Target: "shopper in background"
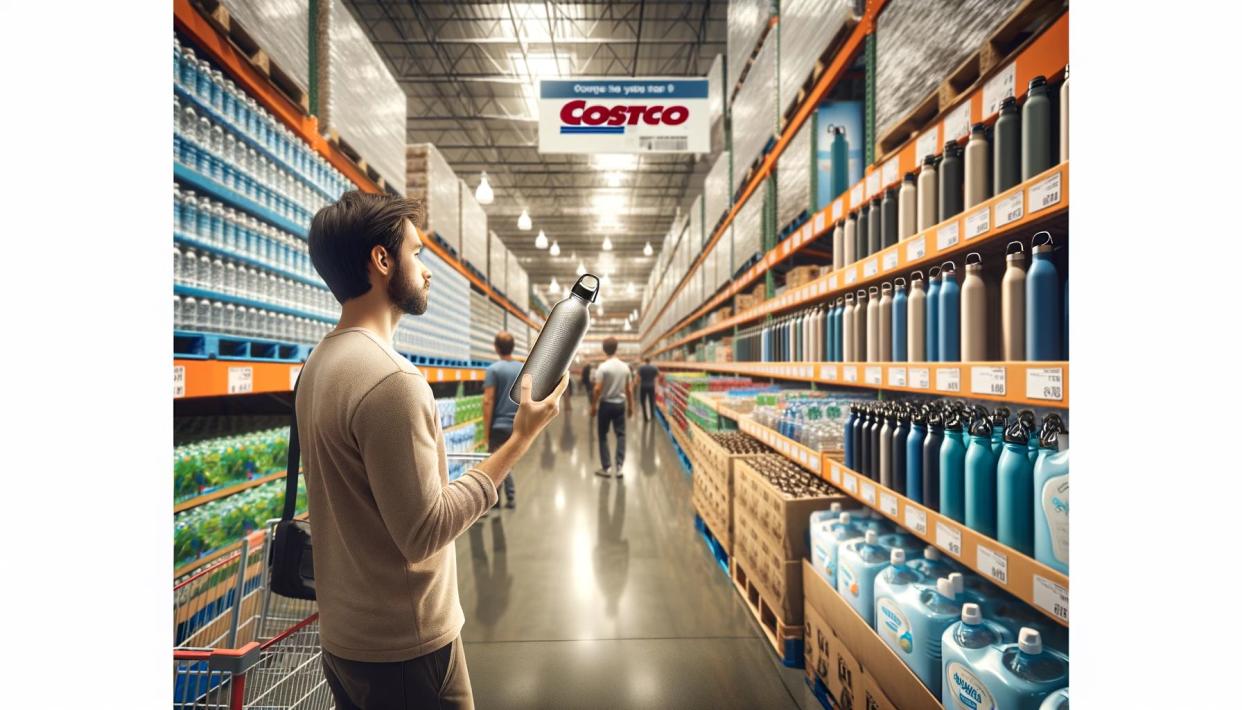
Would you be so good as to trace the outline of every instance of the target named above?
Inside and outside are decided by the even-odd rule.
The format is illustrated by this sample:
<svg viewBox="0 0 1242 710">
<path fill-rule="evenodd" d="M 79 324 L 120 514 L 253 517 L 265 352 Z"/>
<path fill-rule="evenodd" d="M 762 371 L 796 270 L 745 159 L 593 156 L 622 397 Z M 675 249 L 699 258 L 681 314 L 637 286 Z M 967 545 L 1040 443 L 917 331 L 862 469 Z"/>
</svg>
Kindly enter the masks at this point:
<svg viewBox="0 0 1242 710">
<path fill-rule="evenodd" d="M 592 398 L 593 389 L 592 370 L 592 366 L 588 363 L 583 367 L 582 374 L 582 382 L 584 394 L 590 399 Z M 594 411 L 592 411 L 592 416 L 594 416 Z"/>
<path fill-rule="evenodd" d="M 508 395 L 522 366 L 512 358 L 515 342 L 513 337 L 508 331 L 502 331 L 494 338 L 494 347 L 499 359 L 488 367 L 485 374 L 483 400 L 483 419 L 488 432 L 488 451 L 494 454 L 512 435 L 514 417 L 518 407 Z M 504 477 L 506 507 L 515 508 L 515 485 L 511 474 Z M 499 496 L 494 507 L 499 508 Z"/>
<path fill-rule="evenodd" d="M 464 622 L 452 543 L 496 502 L 498 485 L 558 412 L 557 403 L 567 379 L 544 401 L 531 401 L 531 378 L 524 378 L 510 439 L 486 460 L 450 484 L 443 437 L 431 388 L 422 373 L 391 346 L 397 323 L 404 314 L 422 315 L 428 308 L 431 275 L 419 260 L 422 243 L 413 225 L 422 214 L 421 203 L 387 195 L 350 191 L 315 215 L 309 233 L 309 251 L 314 266 L 342 306 L 339 324 L 313 350 L 300 374 L 295 401 L 314 540 L 314 563 L 325 676 L 339 708 L 473 708 L 473 697 L 460 634 Z"/>
<path fill-rule="evenodd" d="M 657 367 L 651 364 L 651 357 L 644 357 L 642 366 L 637 369 L 637 380 L 639 387 L 639 401 L 644 417 L 644 422 L 650 422 L 654 415 L 655 387 L 659 371 Z"/>
<path fill-rule="evenodd" d="M 613 429 L 616 439 L 616 459 L 615 476 L 621 479 L 625 455 L 625 419 L 633 414 L 634 409 L 630 383 L 631 375 L 630 368 L 615 356 L 619 344 L 615 337 L 608 337 L 603 342 L 603 350 L 607 358 L 596 370 L 593 376 L 594 386 L 592 398 L 592 416 L 598 415 L 597 424 L 601 465 L 595 474 L 607 478 L 612 470 L 607 438 L 609 427 Z"/>
</svg>

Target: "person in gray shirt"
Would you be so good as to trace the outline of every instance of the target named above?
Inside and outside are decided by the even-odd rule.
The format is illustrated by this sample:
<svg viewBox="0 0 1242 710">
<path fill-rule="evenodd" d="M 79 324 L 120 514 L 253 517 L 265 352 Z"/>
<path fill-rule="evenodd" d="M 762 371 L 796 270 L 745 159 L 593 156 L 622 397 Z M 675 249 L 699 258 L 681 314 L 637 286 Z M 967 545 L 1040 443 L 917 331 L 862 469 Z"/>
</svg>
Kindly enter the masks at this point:
<svg viewBox="0 0 1242 710">
<path fill-rule="evenodd" d="M 609 337 L 603 341 L 603 350 L 608 359 L 593 372 L 592 416 L 597 417 L 597 431 L 599 442 L 601 468 L 594 473 L 607 479 L 613 471 L 607 439 L 608 430 L 612 427 L 616 438 L 616 457 L 615 476 L 621 479 L 625 455 L 625 430 L 626 418 L 633 415 L 634 407 L 630 384 L 631 375 L 630 368 L 615 356 L 618 346 L 617 338 Z"/>
</svg>

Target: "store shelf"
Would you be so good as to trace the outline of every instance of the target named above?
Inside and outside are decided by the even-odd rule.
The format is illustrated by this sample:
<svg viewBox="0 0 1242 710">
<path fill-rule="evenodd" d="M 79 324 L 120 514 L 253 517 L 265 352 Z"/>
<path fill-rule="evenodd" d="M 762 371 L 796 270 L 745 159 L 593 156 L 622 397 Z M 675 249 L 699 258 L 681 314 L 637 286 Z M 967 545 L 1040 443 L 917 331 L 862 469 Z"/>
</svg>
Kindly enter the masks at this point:
<svg viewBox="0 0 1242 710">
<path fill-rule="evenodd" d="M 230 486 L 175 504 L 173 510 L 174 514 L 182 512 L 219 499 L 225 498 L 272 481 L 285 478 L 287 471 L 281 471 Z"/>
<path fill-rule="evenodd" d="M 201 252 L 209 253 L 233 260 L 238 263 L 263 270 L 294 281 L 326 290 L 325 284 L 321 281 L 303 274 L 272 265 L 263 261 L 240 253 L 222 246 L 209 243 L 182 231 L 174 231 L 174 239 L 175 243 L 191 247 Z"/>
<path fill-rule="evenodd" d="M 329 317 L 308 311 L 304 311 L 264 301 L 260 301 L 225 293 L 179 284 L 174 284 L 174 295 L 202 298 L 245 306 L 312 320 L 320 322 L 335 324 L 338 319 L 334 317 Z"/>
<path fill-rule="evenodd" d="M 205 195 L 236 209 L 241 210 L 260 220 L 305 240 L 308 236 L 306 228 L 262 205 L 208 176 L 204 175 L 196 170 L 178 162 L 173 162 L 174 178 L 186 186 L 191 187 L 199 193 Z"/>
<path fill-rule="evenodd" d="M 482 417 L 479 417 L 452 425 L 443 429 L 444 434 L 458 429 L 466 427 L 473 424 L 481 424 L 483 420 Z"/>
<path fill-rule="evenodd" d="M 187 398 L 266 393 L 290 393 L 304 363 L 264 363 L 244 361 L 174 359 L 174 398 Z M 430 383 L 480 381 L 484 379 L 484 370 L 480 368 L 466 368 L 417 366 Z"/>
<path fill-rule="evenodd" d="M 727 363 L 659 362 L 661 368 L 695 370 L 877 390 L 989 400 L 1032 406 L 1065 408 L 1069 406 L 1068 391 L 1069 365 L 1067 361 L 1037 362 L 1015 362 L 826 363 L 822 362 L 770 363 Z"/>
<path fill-rule="evenodd" d="M 720 332 L 731 331 L 734 327 L 759 320 L 766 316 L 814 305 L 921 267 L 925 269 L 940 262 L 1010 238 L 1018 231 L 1028 229 L 1034 224 L 1069 213 L 1069 162 L 1064 162 L 983 203 L 895 245 L 764 302 L 735 316 L 694 332 L 656 350 L 654 354 L 658 355 Z"/>
<path fill-rule="evenodd" d="M 736 418 L 739 430 L 761 441 L 791 461 L 808 471 L 823 478 L 823 468 L 827 455 L 817 450 L 809 448 L 794 440 L 784 436 L 772 429 L 757 422 L 751 416 L 743 415 Z"/>
</svg>

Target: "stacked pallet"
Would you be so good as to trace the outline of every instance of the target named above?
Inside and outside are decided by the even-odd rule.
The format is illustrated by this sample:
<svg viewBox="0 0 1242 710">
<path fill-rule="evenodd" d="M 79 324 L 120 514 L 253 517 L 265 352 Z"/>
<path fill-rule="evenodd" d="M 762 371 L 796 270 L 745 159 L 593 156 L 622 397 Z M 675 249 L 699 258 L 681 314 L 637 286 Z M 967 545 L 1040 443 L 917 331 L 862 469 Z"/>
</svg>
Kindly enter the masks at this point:
<svg viewBox="0 0 1242 710">
<path fill-rule="evenodd" d="M 418 227 L 425 232 L 437 234 L 443 242 L 459 252 L 461 237 L 459 191 L 460 182 L 452 169 L 439 151 L 432 143 L 407 145 L 406 196 L 423 201 L 425 216 Z"/>
</svg>

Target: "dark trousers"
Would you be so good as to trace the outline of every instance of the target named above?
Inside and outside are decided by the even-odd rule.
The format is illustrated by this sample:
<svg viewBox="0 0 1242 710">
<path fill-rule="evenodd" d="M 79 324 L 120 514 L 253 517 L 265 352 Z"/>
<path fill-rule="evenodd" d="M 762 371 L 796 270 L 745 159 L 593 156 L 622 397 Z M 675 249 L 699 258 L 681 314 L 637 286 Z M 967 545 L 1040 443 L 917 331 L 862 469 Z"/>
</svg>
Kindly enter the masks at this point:
<svg viewBox="0 0 1242 710">
<path fill-rule="evenodd" d="M 607 434 L 610 427 L 614 430 L 616 441 L 616 469 L 620 470 L 623 466 L 625 455 L 625 433 L 626 407 L 625 403 L 601 402 L 598 409 L 597 424 L 601 466 L 608 469 L 611 465 L 611 459 L 607 439 Z"/>
<path fill-rule="evenodd" d="M 494 453 L 512 436 L 512 430 L 496 428 L 489 431 L 488 448 L 489 453 Z M 505 478 L 503 483 L 504 491 L 507 501 L 511 502 L 515 502 L 515 485 L 510 471 Z"/>
<path fill-rule="evenodd" d="M 654 411 L 655 391 L 654 387 L 648 388 L 640 388 L 640 406 L 643 412 L 645 421 L 650 421 L 654 416 Z"/>
<path fill-rule="evenodd" d="M 474 708 L 472 690 L 462 644 L 459 638 L 437 651 L 407 661 L 391 662 L 361 662 L 339 658 L 324 650 L 321 656 L 325 677 L 334 697 L 337 710 L 408 710 L 430 708 Z"/>
</svg>

